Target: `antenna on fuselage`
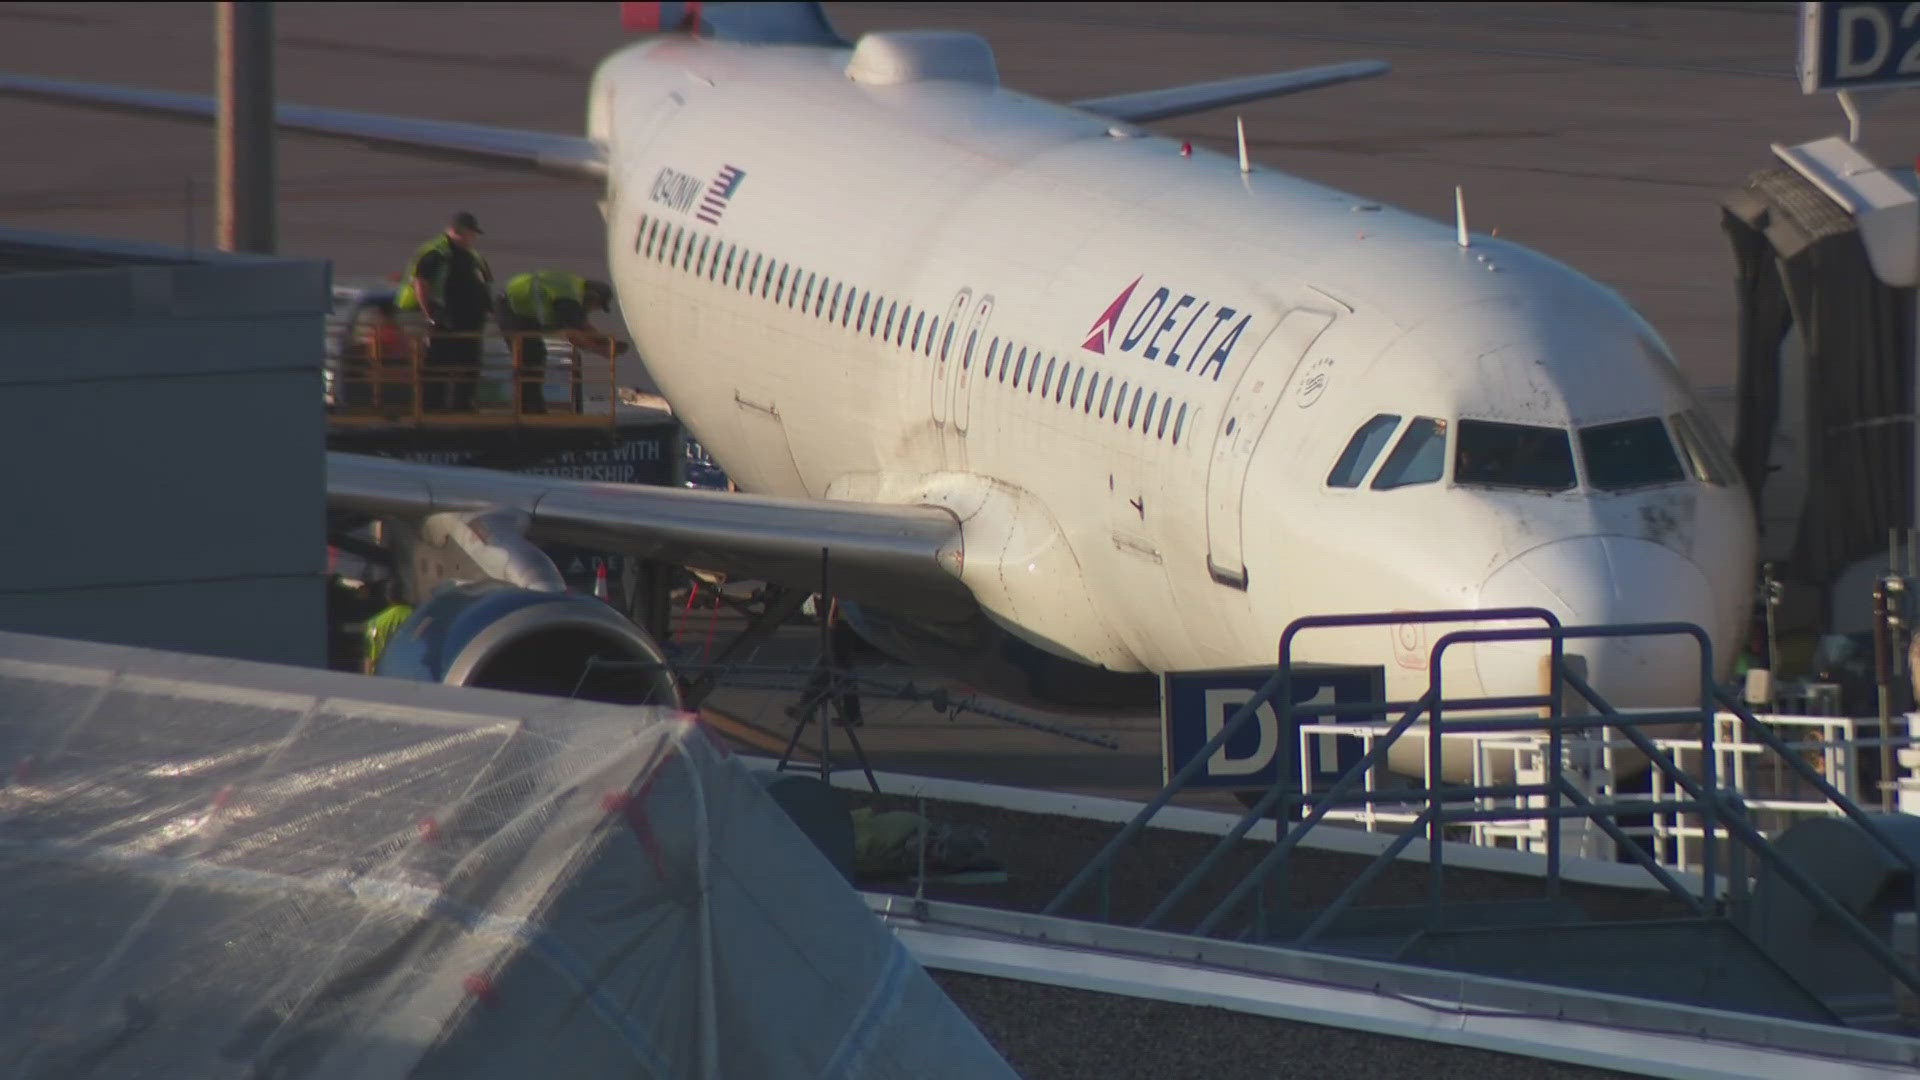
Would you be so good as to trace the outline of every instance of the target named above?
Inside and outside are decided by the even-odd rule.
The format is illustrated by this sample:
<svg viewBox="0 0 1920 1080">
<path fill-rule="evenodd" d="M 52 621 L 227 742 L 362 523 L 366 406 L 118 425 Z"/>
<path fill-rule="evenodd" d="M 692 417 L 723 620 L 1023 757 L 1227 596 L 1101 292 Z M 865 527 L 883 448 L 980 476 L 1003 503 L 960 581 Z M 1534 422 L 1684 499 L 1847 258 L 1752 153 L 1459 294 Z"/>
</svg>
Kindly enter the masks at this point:
<svg viewBox="0 0 1920 1080">
<path fill-rule="evenodd" d="M 1458 247 L 1466 248 L 1470 247 L 1470 243 L 1465 214 L 1463 187 L 1456 185 L 1455 193 L 1456 197 L 1456 231 Z"/>
<path fill-rule="evenodd" d="M 1244 175 L 1250 173 L 1250 162 L 1248 152 L 1243 118 L 1236 115 L 1236 122 L 1238 145 L 1238 156 L 1240 172 Z"/>
</svg>

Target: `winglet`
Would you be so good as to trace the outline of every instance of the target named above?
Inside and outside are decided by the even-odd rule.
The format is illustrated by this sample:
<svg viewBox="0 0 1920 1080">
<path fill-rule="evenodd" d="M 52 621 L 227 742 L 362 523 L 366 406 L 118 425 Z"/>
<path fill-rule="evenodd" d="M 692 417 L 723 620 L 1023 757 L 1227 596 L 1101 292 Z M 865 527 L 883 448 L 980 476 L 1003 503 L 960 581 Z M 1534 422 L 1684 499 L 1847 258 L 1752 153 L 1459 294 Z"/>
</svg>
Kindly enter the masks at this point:
<svg viewBox="0 0 1920 1080">
<path fill-rule="evenodd" d="M 1296 93 L 1387 73 L 1391 67 L 1383 61 L 1363 60 L 1149 91 L 1074 102 L 1075 107 L 1109 118 L 1131 122 L 1142 122 L 1186 115 L 1250 101 Z"/>
</svg>

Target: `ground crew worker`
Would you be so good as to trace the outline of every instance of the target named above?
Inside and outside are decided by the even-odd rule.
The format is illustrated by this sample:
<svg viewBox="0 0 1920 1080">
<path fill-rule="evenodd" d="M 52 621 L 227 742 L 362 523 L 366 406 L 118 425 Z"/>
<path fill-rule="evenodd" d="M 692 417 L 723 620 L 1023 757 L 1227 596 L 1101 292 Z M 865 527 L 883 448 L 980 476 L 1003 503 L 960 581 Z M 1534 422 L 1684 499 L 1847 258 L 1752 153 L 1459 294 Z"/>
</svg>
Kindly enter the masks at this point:
<svg viewBox="0 0 1920 1080">
<path fill-rule="evenodd" d="M 474 239 L 483 234 L 473 214 L 463 211 L 455 215 L 446 231 L 423 244 L 416 252 L 406 274 L 406 283 L 397 301 L 401 310 L 420 310 L 431 328 L 424 364 L 427 376 L 422 391 L 422 408 L 431 411 L 466 411 L 471 408 L 480 368 L 482 348 L 480 333 L 491 305 L 493 278 L 486 259 L 473 249 Z"/>
<path fill-rule="evenodd" d="M 588 309 L 609 310 L 613 293 L 609 284 L 561 271 L 535 270 L 514 276 L 495 300 L 496 321 L 517 359 L 520 375 L 520 408 L 523 413 L 545 413 L 544 383 L 547 352 L 543 334 L 556 333 L 565 338 L 574 348 L 610 358 L 626 352 L 630 345 L 595 331 L 588 321 Z M 579 409 L 578 393 L 579 368 L 574 366 L 574 408 Z"/>
<path fill-rule="evenodd" d="M 402 600 L 398 580 L 388 577 L 377 586 L 378 592 L 385 605 L 380 611 L 368 619 L 365 625 L 364 672 L 374 674 L 379 661 L 393 636 L 412 614 L 413 608 Z"/>
</svg>

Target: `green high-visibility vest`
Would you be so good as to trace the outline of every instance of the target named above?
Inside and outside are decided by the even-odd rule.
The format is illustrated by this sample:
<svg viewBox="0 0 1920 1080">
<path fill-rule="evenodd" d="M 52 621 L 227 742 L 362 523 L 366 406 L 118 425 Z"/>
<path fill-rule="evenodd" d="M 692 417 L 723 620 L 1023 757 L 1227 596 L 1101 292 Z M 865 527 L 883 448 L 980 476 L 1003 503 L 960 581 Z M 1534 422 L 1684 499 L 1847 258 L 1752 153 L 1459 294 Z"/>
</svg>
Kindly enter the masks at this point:
<svg viewBox="0 0 1920 1080">
<path fill-rule="evenodd" d="M 437 252 L 443 256 L 438 264 L 439 268 L 429 281 L 430 297 L 436 309 L 445 303 L 445 287 L 452 256 L 453 240 L 443 232 L 422 244 L 411 258 L 404 275 L 402 288 L 396 300 L 396 307 L 401 310 L 418 310 L 420 305 L 414 286 L 419 264 L 426 255 Z M 477 252 L 470 252 L 484 276 L 491 278 L 490 269 L 484 257 Z"/>
<path fill-rule="evenodd" d="M 390 642 L 393 635 L 407 620 L 414 610 L 407 604 L 392 604 L 367 621 L 364 628 L 366 661 L 370 664 L 377 662 Z"/>
<path fill-rule="evenodd" d="M 542 328 L 555 327 L 553 305 L 559 300 L 570 300 L 584 307 L 586 278 L 561 271 L 537 270 L 517 275 L 508 282 L 505 292 L 509 308 L 517 315 L 533 321 Z"/>
</svg>

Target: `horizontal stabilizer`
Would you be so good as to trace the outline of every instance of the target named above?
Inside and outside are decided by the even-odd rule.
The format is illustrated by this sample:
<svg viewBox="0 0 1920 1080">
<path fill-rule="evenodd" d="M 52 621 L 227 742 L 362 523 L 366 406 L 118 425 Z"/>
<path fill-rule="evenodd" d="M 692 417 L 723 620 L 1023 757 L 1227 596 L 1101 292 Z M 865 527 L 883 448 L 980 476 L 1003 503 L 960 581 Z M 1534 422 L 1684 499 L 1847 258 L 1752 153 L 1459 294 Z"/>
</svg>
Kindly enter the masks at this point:
<svg viewBox="0 0 1920 1080">
<path fill-rule="evenodd" d="M 603 179 L 606 172 L 605 151 L 592 140 L 582 137 L 283 104 L 276 106 L 277 126 L 301 134 L 347 140 L 387 150 L 583 179 Z M 0 73 L 0 94 L 137 114 L 212 121 L 217 113 L 213 97 L 102 84 L 80 83 Z"/>
<path fill-rule="evenodd" d="M 1291 94 L 1387 73 L 1391 68 L 1386 62 L 1369 60 L 1345 62 L 1289 71 L 1126 94 L 1075 102 L 1075 107 L 1120 121 L 1143 122 L 1191 114 L 1255 100 Z"/>
</svg>

